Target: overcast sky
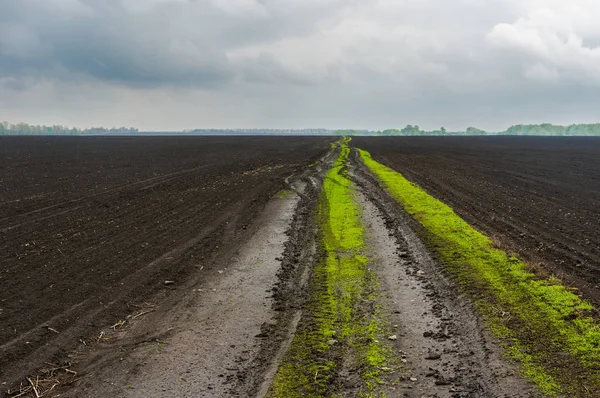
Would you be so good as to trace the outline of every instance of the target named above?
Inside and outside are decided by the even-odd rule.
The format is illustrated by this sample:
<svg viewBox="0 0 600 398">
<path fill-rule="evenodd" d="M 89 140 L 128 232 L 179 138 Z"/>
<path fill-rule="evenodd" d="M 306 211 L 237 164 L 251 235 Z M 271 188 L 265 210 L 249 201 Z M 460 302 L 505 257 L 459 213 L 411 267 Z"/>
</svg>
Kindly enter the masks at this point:
<svg viewBox="0 0 600 398">
<path fill-rule="evenodd" d="M 494 131 L 518 123 L 552 123 L 600 122 L 600 0 L 89 0 L 0 0 L 0 121 L 80 126 L 131 126 L 146 130 L 245 127 L 296 128 L 311 127 L 384 129 L 416 124 L 424 128 L 464 129 L 470 125 Z"/>
</svg>

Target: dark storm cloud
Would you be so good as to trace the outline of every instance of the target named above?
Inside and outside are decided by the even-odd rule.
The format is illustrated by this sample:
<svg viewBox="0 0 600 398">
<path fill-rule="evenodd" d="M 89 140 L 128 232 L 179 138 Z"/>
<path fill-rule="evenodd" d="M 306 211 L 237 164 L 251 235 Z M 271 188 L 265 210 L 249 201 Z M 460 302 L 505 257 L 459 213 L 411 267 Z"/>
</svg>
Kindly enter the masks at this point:
<svg viewBox="0 0 600 398">
<path fill-rule="evenodd" d="M 320 18 L 326 17 L 333 8 L 319 6 L 303 7 L 296 13 L 274 1 L 253 2 L 249 1 L 220 8 L 218 2 L 204 1 L 129 1 L 119 0 L 97 1 L 21 0 L 4 2 L 0 6 L 0 76 L 15 78 L 32 77 L 46 77 L 71 80 L 76 80 L 88 77 L 135 87 L 170 85 L 216 87 L 234 78 L 237 66 L 232 64 L 226 55 L 227 50 L 239 46 L 306 34 Z M 303 79 L 286 72 L 272 60 L 266 66 L 264 57 L 255 63 L 263 68 L 254 68 L 250 78 L 268 80 L 289 79 L 293 83 Z"/>
<path fill-rule="evenodd" d="M 11 22 L 4 25 L 2 42 L 0 71 L 4 76 L 19 77 L 52 77 L 62 79 L 78 79 L 88 77 L 135 86 L 151 86 L 165 84 L 189 84 L 201 86 L 213 86 L 231 78 L 228 62 L 223 53 L 201 40 L 186 42 L 184 37 L 173 38 L 160 34 L 170 28 L 168 19 L 162 21 L 158 12 L 136 16 L 126 10 L 120 2 L 111 1 L 99 6 L 91 2 L 76 4 L 62 8 L 52 7 L 52 3 L 24 1 L 13 3 L 8 13 L 13 16 Z"/>
</svg>

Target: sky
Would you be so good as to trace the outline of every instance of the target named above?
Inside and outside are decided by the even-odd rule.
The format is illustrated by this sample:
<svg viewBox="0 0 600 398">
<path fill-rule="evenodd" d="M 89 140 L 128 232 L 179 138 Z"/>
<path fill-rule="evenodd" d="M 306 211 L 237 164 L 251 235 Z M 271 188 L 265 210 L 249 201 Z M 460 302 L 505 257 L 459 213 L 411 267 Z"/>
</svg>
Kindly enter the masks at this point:
<svg viewBox="0 0 600 398">
<path fill-rule="evenodd" d="M 0 0 L 0 121 L 77 126 L 136 127 L 142 130 L 160 131 L 200 128 L 331 128 L 382 129 L 418 125 L 425 129 L 463 130 L 470 125 L 492 131 L 504 130 L 512 124 L 549 122 L 559 124 L 600 122 L 600 0 L 96 0 Z"/>
</svg>

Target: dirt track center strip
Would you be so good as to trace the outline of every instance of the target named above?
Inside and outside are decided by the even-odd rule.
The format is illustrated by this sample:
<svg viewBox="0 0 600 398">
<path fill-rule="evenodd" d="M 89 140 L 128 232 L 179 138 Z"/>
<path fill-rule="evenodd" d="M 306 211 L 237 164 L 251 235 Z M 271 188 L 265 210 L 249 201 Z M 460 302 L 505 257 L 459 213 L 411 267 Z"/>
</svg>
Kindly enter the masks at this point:
<svg viewBox="0 0 600 398">
<path fill-rule="evenodd" d="M 527 270 L 527 265 L 515 257 L 495 248 L 491 240 L 465 222 L 448 206 L 434 198 L 393 170 L 373 160 L 368 152 L 360 150 L 362 160 L 372 173 L 380 180 L 387 192 L 401 204 L 407 212 L 420 224 L 422 235 L 463 291 L 471 296 L 494 334 L 502 340 L 507 355 L 520 362 L 523 373 L 534 382 L 543 393 L 550 395 L 566 394 L 570 396 L 600 396 L 600 325 L 591 315 L 594 307 L 563 286 L 558 278 L 539 279 Z"/>
<path fill-rule="evenodd" d="M 334 166 L 325 177 L 318 213 L 323 257 L 314 267 L 309 285 L 310 297 L 290 348 L 284 357 L 267 397 L 312 397 L 333 396 L 349 390 L 349 385 L 361 396 L 372 396 L 385 370 L 392 370 L 386 367 L 393 354 L 391 348 L 383 342 L 383 325 L 377 314 L 377 277 L 368 267 L 370 261 L 365 252 L 364 232 L 360 217 L 360 208 L 352 196 L 354 186 L 346 173 L 346 162 L 351 149 L 343 142 L 340 149 L 340 155 Z"/>
</svg>

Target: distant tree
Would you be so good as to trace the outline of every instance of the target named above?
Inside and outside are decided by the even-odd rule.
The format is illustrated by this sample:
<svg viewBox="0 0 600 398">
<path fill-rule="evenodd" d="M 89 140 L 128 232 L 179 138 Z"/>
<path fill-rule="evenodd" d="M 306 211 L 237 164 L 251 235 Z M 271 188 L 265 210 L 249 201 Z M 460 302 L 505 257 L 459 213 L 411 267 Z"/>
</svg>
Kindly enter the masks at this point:
<svg viewBox="0 0 600 398">
<path fill-rule="evenodd" d="M 337 130 L 335 131 L 335 135 L 342 136 L 354 136 L 361 135 L 360 132 L 356 130 L 345 129 L 343 130 Z"/>
<path fill-rule="evenodd" d="M 409 136 L 416 136 L 423 135 L 423 133 L 418 125 L 412 126 L 413 125 L 408 125 L 403 129 L 401 130 L 402 134 L 402 135 Z"/>
<path fill-rule="evenodd" d="M 382 132 L 381 135 L 386 136 L 398 136 L 402 134 L 402 133 L 400 130 L 396 129 L 387 129 Z"/>
<path fill-rule="evenodd" d="M 466 131 L 466 135 L 473 136 L 483 135 L 487 135 L 487 132 L 483 130 L 473 127 L 468 127 Z"/>
<path fill-rule="evenodd" d="M 567 134 L 567 127 L 558 125 L 553 125 L 545 123 L 546 124 L 532 125 L 516 125 L 509 127 L 506 131 L 500 134 L 507 135 L 524 135 L 547 136 L 561 136 Z"/>
<path fill-rule="evenodd" d="M 571 125 L 567 127 L 565 131 L 565 135 L 574 136 L 600 136 L 600 122 L 595 124 L 585 124 Z"/>
</svg>

